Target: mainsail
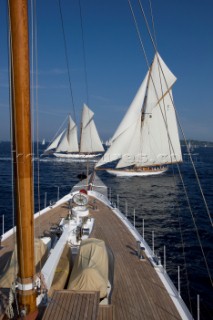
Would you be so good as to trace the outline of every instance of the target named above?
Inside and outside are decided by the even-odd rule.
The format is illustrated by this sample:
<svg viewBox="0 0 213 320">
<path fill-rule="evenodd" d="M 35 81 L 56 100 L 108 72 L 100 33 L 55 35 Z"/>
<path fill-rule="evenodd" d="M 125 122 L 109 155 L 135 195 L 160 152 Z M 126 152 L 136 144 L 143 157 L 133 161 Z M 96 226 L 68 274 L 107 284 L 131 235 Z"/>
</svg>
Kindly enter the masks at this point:
<svg viewBox="0 0 213 320">
<path fill-rule="evenodd" d="M 103 146 L 102 144 L 97 130 L 93 119 L 94 113 L 90 110 L 86 104 L 85 103 L 83 107 L 82 118 L 81 128 L 80 147 L 80 152 L 83 153 L 103 152 L 104 150 Z"/>
<path fill-rule="evenodd" d="M 172 163 L 181 162 L 182 158 L 175 111 L 173 103 L 172 91 L 172 87 L 176 80 L 176 78 L 166 65 L 158 53 L 156 53 L 152 64 L 134 99 L 114 135 L 112 139 L 112 145 L 96 165 L 98 167 L 106 163 L 120 159 L 116 167 L 121 168 L 127 167 L 133 165 L 137 167 L 147 167 Z"/>
</svg>

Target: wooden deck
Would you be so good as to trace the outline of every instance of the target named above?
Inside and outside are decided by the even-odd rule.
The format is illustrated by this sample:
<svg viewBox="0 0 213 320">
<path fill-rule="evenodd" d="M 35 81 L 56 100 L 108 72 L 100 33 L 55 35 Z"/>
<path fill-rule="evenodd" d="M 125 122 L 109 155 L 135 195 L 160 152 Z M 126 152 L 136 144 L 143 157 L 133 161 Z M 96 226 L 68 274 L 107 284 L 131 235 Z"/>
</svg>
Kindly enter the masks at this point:
<svg viewBox="0 0 213 320">
<path fill-rule="evenodd" d="M 52 298 L 50 303 L 47 308 L 42 319 L 45 320 L 58 320 L 56 319 L 64 320 L 68 320 L 66 319 L 73 320 L 79 319 L 92 320 L 96 320 L 98 315 L 99 301 L 99 292 L 84 292 L 65 290 L 60 291 L 55 291 Z"/>
<path fill-rule="evenodd" d="M 114 319 L 133 320 L 139 320 L 143 319 L 152 320 L 164 320 L 181 319 L 172 301 L 150 262 L 146 258 L 144 262 L 139 260 L 136 253 L 137 248 L 135 240 L 131 234 L 119 219 L 112 211 L 111 209 L 96 200 L 96 204 L 98 205 L 98 211 L 92 211 L 91 214 L 96 220 L 94 228 L 91 236 L 98 238 L 103 239 L 108 246 L 112 249 L 115 259 L 114 281 L 112 297 L 112 303 L 114 310 Z"/>
<path fill-rule="evenodd" d="M 95 218 L 95 224 L 91 236 L 96 238 L 103 239 L 113 252 L 115 260 L 113 289 L 111 301 L 112 305 L 107 307 L 101 306 L 95 312 L 96 319 L 101 320 L 105 319 L 124 320 L 139 320 L 143 319 L 152 320 L 166 320 L 181 319 L 171 299 L 156 273 L 153 267 L 147 259 L 140 261 L 137 256 L 136 251 L 136 243 L 135 239 L 109 207 L 96 200 L 97 210 L 90 209 L 90 215 Z M 44 319 L 93 319 L 91 314 L 90 318 L 83 317 L 84 312 L 87 308 L 86 305 L 89 298 L 72 294 L 68 296 L 68 291 L 56 291 L 53 296 L 60 300 L 57 304 L 57 308 L 61 307 L 58 312 L 51 311 L 51 317 L 47 308 Z M 59 222 L 60 218 L 66 216 L 68 212 L 68 207 L 64 204 L 52 210 L 39 218 L 35 220 L 35 235 L 40 237 L 44 233 L 48 234 L 50 226 Z M 2 270 L 3 257 L 14 248 L 14 240 L 12 235 L 10 238 L 2 242 L 2 248 L 0 251 L 0 270 Z M 76 317 L 65 317 L 69 306 L 70 310 L 75 309 Z M 63 294 L 70 298 L 64 299 L 59 295 Z M 77 317 L 78 311 L 82 313 L 82 317 Z M 64 308 L 64 303 L 68 299 L 69 303 Z M 79 311 L 75 308 L 79 307 L 83 303 Z M 96 299 L 93 295 L 92 302 Z M 79 296 L 79 302 L 76 301 Z"/>
<path fill-rule="evenodd" d="M 97 320 L 111 320 L 115 319 L 114 316 L 114 309 L 113 305 L 99 305 L 98 316 Z"/>
<path fill-rule="evenodd" d="M 57 225 L 61 219 L 62 217 L 66 217 L 68 213 L 68 207 L 65 203 L 51 210 L 35 219 L 35 237 L 39 237 L 45 235 L 49 236 L 50 234 L 49 230 L 52 225 Z M 5 263 L 4 259 L 5 260 L 3 256 L 8 252 L 14 250 L 15 242 L 15 232 L 14 235 L 12 235 L 3 241 L 2 241 L 1 245 L 0 254 L 0 270 L 4 269 L 3 268 L 3 264 Z"/>
</svg>

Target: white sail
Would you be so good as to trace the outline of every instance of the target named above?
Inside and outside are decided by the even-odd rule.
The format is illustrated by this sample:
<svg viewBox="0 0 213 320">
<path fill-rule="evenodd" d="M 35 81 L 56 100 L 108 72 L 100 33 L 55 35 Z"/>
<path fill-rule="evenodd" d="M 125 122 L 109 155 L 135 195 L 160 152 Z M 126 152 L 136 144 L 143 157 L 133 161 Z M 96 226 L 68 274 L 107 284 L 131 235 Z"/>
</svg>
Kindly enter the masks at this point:
<svg viewBox="0 0 213 320">
<path fill-rule="evenodd" d="M 96 167 L 102 166 L 103 164 L 114 161 L 120 158 L 128 152 L 128 148 L 133 142 L 135 138 L 135 131 L 136 125 L 141 116 L 141 113 L 145 99 L 147 87 L 148 77 L 148 72 L 140 87 L 138 90 L 136 95 L 133 100 L 124 117 L 112 138 L 110 141 L 110 147 L 101 159 L 96 163 Z"/>
<path fill-rule="evenodd" d="M 179 162 L 182 161 L 182 157 L 177 126 L 175 111 L 171 99 L 172 95 L 171 91 L 164 97 L 164 100 L 152 110 L 152 114 L 145 115 L 142 126 L 138 126 L 135 135 L 135 143 L 132 143 L 127 150 L 126 155 L 122 157 L 116 168 L 120 168 L 132 165 L 142 167 L 160 165 Z"/>
<path fill-rule="evenodd" d="M 120 124 L 117 129 L 112 138 L 111 141 L 112 142 L 129 127 L 133 124 L 137 122 L 138 118 L 141 114 L 141 112 L 145 98 L 147 88 L 148 76 L 149 75 L 147 71 L 147 74 L 142 83 L 135 96 L 126 113 Z"/>
<path fill-rule="evenodd" d="M 80 145 L 80 152 L 83 153 L 103 152 L 104 150 L 103 146 L 102 144 L 98 133 L 93 119 L 94 113 L 90 110 L 86 104 L 85 103 L 83 107 L 82 118 L 81 136 Z"/>
<path fill-rule="evenodd" d="M 148 82 L 147 95 L 146 104 L 144 112 L 147 113 L 151 113 L 153 108 L 157 105 L 160 100 L 166 95 L 175 82 L 176 78 L 166 65 L 160 56 L 159 53 L 156 53 L 151 68 L 150 66 L 149 84 Z"/>
<path fill-rule="evenodd" d="M 136 128 L 135 124 L 133 124 L 125 131 L 115 139 L 109 148 L 105 153 L 101 159 L 97 162 L 96 167 L 98 167 L 110 162 L 120 159 L 123 155 L 125 158 L 125 156 L 128 151 L 127 146 L 130 146 L 132 141 L 132 137 L 134 137 Z"/>
<path fill-rule="evenodd" d="M 61 138 L 65 131 L 64 129 L 53 141 L 48 147 L 49 148 L 45 149 L 45 152 L 49 151 L 56 148 Z"/>
<path fill-rule="evenodd" d="M 96 165 L 97 167 L 109 162 L 120 159 L 117 165 L 117 169 L 134 165 L 140 167 L 152 166 L 178 162 L 182 161 L 182 157 L 179 138 L 175 110 L 173 104 L 173 100 L 171 88 L 176 80 L 175 76 L 171 72 L 158 54 L 156 54 L 152 65 L 124 118 L 113 137 L 113 141 L 112 145 L 101 159 Z M 130 121 L 128 119 L 129 115 Z"/>
<path fill-rule="evenodd" d="M 70 115 L 68 121 L 68 126 L 66 132 L 60 142 L 56 149 L 56 152 L 78 152 L 79 150 L 78 146 L 77 131 L 77 127 L 75 123 L 72 119 Z"/>
</svg>

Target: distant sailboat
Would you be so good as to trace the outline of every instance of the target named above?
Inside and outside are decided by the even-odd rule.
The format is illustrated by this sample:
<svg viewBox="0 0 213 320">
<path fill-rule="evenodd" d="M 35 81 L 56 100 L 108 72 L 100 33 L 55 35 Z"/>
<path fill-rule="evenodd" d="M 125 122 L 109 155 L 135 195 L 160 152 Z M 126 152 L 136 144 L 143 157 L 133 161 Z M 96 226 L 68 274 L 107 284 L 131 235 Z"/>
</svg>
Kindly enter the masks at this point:
<svg viewBox="0 0 213 320">
<path fill-rule="evenodd" d="M 111 144 L 111 139 L 107 140 L 105 143 L 106 147 L 109 147 Z"/>
<path fill-rule="evenodd" d="M 46 142 L 45 139 L 43 139 L 41 144 L 44 145 L 45 145 Z"/>
<path fill-rule="evenodd" d="M 156 53 L 152 64 L 134 99 L 111 140 L 112 143 L 110 147 L 96 165 L 96 168 L 112 161 L 119 160 L 115 169 L 104 169 L 110 173 L 119 176 L 138 176 L 162 174 L 167 170 L 166 164 L 182 162 L 182 158 L 175 111 L 173 104 L 172 87 L 176 80 L 176 78 L 166 65 L 158 53 Z"/>
<path fill-rule="evenodd" d="M 78 144 L 77 127 L 70 115 L 68 118 L 68 124 L 67 129 L 61 132 L 53 141 L 48 147 L 45 151 L 45 154 L 50 154 L 51 152 L 54 156 L 62 158 L 91 158 L 99 156 L 101 152 L 105 152 L 102 144 L 97 130 L 93 119 L 94 113 L 90 110 L 86 104 L 84 104 L 83 108 L 81 126 L 80 141 L 80 145 Z"/>
</svg>

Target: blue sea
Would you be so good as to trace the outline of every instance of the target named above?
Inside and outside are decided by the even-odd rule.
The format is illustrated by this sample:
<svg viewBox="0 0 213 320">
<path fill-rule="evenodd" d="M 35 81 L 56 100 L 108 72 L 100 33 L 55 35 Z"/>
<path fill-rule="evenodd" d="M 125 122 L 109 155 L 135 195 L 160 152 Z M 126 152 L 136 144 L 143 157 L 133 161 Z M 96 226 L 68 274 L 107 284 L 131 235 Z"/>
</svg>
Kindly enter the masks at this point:
<svg viewBox="0 0 213 320">
<path fill-rule="evenodd" d="M 211 283 L 213 276 L 213 227 L 210 222 L 192 166 L 189 161 L 189 157 L 185 155 L 184 162 L 180 167 L 185 188 L 187 192 L 187 198 L 176 166 L 170 168 L 163 176 L 124 178 L 113 177 L 105 172 L 98 172 L 99 176 L 108 187 L 112 200 L 133 223 L 133 214 L 135 210 L 135 226 L 142 234 L 142 225 L 144 220 L 144 235 L 147 242 L 152 248 L 152 236 L 154 233 L 155 252 L 164 262 L 164 245 L 166 249 L 166 263 L 167 271 L 177 288 L 178 270 L 180 265 L 181 295 L 196 320 L 197 318 L 197 295 L 200 295 L 200 319 L 207 320 L 213 319 L 213 288 Z M 91 172 L 95 162 L 74 162 L 70 160 L 63 160 L 52 158 L 40 158 L 39 164 L 36 156 L 34 160 L 35 212 L 46 205 L 69 192 L 74 185 L 79 181 L 77 174 Z M 0 234 L 2 230 L 2 218 L 4 214 L 5 226 L 5 231 L 11 228 L 13 219 L 12 211 L 12 167 L 10 147 L 10 142 L 0 142 Z M 200 182 L 213 220 L 213 148 L 195 148 L 193 157 Z M 39 145 L 40 153 L 42 153 L 43 146 Z M 191 210 L 189 210 L 189 201 Z"/>
</svg>

